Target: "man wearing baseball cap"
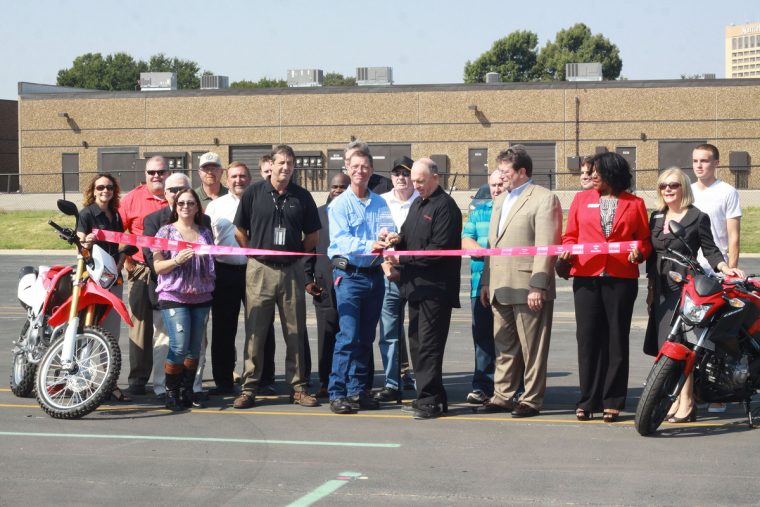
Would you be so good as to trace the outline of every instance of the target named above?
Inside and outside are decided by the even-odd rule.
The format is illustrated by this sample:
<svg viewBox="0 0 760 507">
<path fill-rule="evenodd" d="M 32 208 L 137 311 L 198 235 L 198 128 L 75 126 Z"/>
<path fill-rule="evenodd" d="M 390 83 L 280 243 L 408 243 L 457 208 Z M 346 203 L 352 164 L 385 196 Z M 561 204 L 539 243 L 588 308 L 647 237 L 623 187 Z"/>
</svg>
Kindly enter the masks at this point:
<svg viewBox="0 0 760 507">
<path fill-rule="evenodd" d="M 199 173 L 202 183 L 200 186 L 195 189 L 201 201 L 201 205 L 204 211 L 211 201 L 228 193 L 228 189 L 221 184 L 222 168 L 220 156 L 213 152 L 207 152 L 200 157 L 199 162 Z"/>
</svg>

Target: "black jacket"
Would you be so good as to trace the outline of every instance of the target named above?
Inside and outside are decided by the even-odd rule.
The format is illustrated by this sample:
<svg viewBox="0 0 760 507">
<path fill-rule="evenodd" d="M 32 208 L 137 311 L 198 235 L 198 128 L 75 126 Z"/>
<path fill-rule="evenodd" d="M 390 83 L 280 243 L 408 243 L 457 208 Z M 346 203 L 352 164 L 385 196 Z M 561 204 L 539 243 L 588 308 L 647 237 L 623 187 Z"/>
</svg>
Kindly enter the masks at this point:
<svg viewBox="0 0 760 507">
<path fill-rule="evenodd" d="M 653 247 L 653 252 L 648 259 L 646 265 L 647 276 L 654 279 L 660 276 L 667 276 L 668 272 L 672 270 L 685 275 L 687 270 L 681 266 L 665 259 L 668 255 L 667 248 L 689 256 L 689 252 L 682 242 L 671 233 L 663 231 L 666 212 L 661 210 L 655 210 L 650 217 L 651 240 Z M 684 229 L 686 242 L 694 254 L 701 248 L 704 256 L 716 271 L 719 263 L 724 261 L 723 255 L 715 244 L 711 229 L 710 217 L 692 205 L 679 223 Z"/>
<path fill-rule="evenodd" d="M 396 250 L 426 250 L 461 249 L 462 214 L 454 200 L 439 187 L 427 199 L 417 198 L 412 204 L 407 217 L 401 229 L 401 242 L 396 246 Z M 411 301 L 419 301 L 429 298 L 441 299 L 449 302 L 455 308 L 460 307 L 459 299 L 461 256 L 401 256 L 401 295 Z"/>
<path fill-rule="evenodd" d="M 319 297 L 313 297 L 315 306 L 326 307 L 335 307 L 335 294 L 333 280 L 333 266 L 326 254 L 330 243 L 330 236 L 324 232 L 329 231 L 327 211 L 327 204 L 318 207 L 318 213 L 323 233 L 319 235 L 319 239 L 316 249 L 316 253 L 321 254 L 317 256 L 307 256 L 304 261 L 305 279 L 307 283 L 313 281 L 324 290 Z"/>
</svg>

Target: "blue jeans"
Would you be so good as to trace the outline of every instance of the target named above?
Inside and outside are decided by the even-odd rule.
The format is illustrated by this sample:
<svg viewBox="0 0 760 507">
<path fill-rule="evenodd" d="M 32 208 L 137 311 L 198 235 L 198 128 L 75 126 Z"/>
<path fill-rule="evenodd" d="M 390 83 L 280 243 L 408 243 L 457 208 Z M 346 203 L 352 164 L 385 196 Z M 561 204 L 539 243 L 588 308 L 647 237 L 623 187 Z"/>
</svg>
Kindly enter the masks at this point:
<svg viewBox="0 0 760 507">
<path fill-rule="evenodd" d="M 336 341 L 333 356 L 332 369 L 329 380 L 328 391 L 330 400 L 356 395 L 366 390 L 368 365 L 383 300 L 384 287 L 382 271 L 378 269 L 372 273 L 349 272 L 335 268 L 333 274 L 336 281 L 335 292 L 339 319 L 339 331 L 336 336 Z"/>
<path fill-rule="evenodd" d="M 385 279 L 385 294 L 381 312 L 379 346 L 385 374 L 385 387 L 400 389 L 399 382 L 399 359 L 402 352 L 399 348 L 399 337 L 404 343 L 404 313 L 406 302 L 401 296 L 398 283 Z"/>
<path fill-rule="evenodd" d="M 489 396 L 493 396 L 494 386 L 495 352 L 494 333 L 494 317 L 490 307 L 483 307 L 479 297 L 471 298 L 472 318 L 472 331 L 475 354 L 475 366 L 473 374 L 472 390 L 481 390 Z"/>
<path fill-rule="evenodd" d="M 179 365 L 184 363 L 185 358 L 198 359 L 200 354 L 202 340 L 205 334 L 208 315 L 210 310 L 210 306 L 187 306 L 161 310 L 162 316 L 169 339 L 169 351 L 167 357 L 167 362 L 172 364 Z"/>
</svg>

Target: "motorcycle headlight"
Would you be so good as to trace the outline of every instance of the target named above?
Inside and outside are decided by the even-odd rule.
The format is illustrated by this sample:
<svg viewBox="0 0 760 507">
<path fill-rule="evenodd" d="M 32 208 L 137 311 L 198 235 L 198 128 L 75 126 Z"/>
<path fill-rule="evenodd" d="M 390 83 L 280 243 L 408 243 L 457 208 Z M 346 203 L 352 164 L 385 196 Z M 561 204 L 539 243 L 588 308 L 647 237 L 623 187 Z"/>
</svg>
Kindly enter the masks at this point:
<svg viewBox="0 0 760 507">
<path fill-rule="evenodd" d="M 689 323 L 693 325 L 700 324 L 711 307 L 712 305 L 696 305 L 689 295 L 685 293 L 683 305 L 681 311 L 683 318 Z"/>
<path fill-rule="evenodd" d="M 99 285 L 104 288 L 108 289 L 115 283 L 116 279 L 116 275 L 104 270 L 100 277 L 99 281 Z"/>
</svg>

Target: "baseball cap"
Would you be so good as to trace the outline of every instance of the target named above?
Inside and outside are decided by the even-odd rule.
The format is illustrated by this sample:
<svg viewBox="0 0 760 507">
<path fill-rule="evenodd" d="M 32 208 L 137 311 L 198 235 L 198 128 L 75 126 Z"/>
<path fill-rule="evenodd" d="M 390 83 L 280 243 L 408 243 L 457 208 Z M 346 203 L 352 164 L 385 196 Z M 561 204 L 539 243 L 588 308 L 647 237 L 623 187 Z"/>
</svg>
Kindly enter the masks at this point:
<svg viewBox="0 0 760 507">
<path fill-rule="evenodd" d="M 392 173 L 398 170 L 402 170 L 411 171 L 412 166 L 414 162 L 411 158 L 404 156 L 397 159 L 393 163 L 393 167 L 391 171 Z"/>
<path fill-rule="evenodd" d="M 213 152 L 207 152 L 200 157 L 199 162 L 199 167 L 202 167 L 206 165 L 215 165 L 221 167 L 221 160 L 219 155 Z"/>
</svg>

